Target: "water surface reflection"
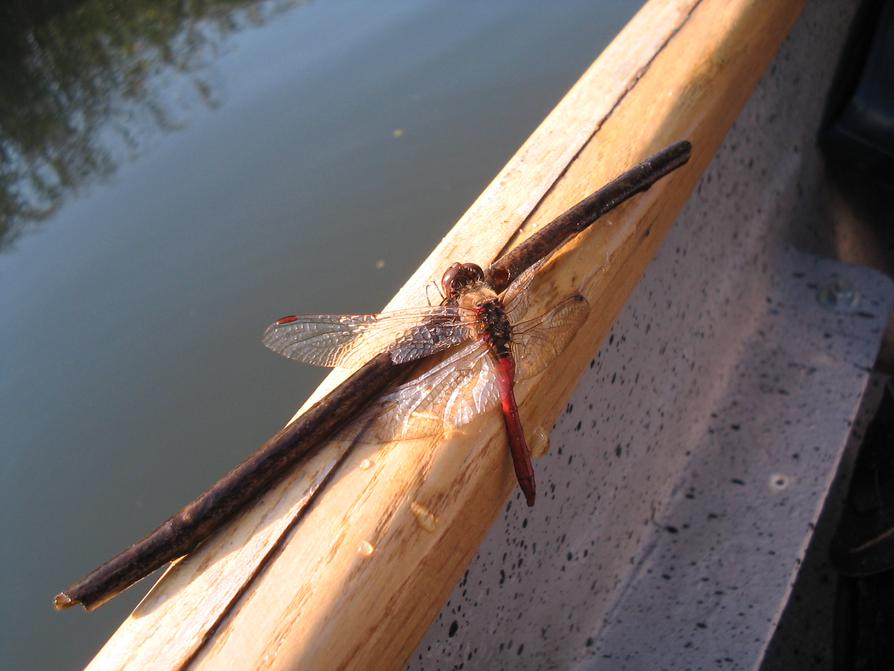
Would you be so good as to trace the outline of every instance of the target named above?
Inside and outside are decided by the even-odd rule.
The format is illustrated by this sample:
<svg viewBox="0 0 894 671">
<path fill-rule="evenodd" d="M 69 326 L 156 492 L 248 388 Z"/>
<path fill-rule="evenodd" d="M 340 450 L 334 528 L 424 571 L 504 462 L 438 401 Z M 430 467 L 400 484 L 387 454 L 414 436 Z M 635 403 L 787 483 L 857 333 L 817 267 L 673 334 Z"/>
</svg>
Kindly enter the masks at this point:
<svg viewBox="0 0 894 671">
<path fill-rule="evenodd" d="M 95 0 L 86 2 L 38 2 L 7 5 L 0 26 L 0 115 L 0 248 L 30 223 L 45 219 L 60 207 L 67 193 L 81 191 L 94 182 L 110 176 L 125 156 L 133 157 L 155 132 L 175 130 L 186 125 L 192 105 L 217 106 L 219 101 L 212 64 L 227 47 L 229 37 L 250 27 L 259 28 L 302 2 L 252 2 L 248 0 L 209 0 L 198 2 Z"/>
</svg>

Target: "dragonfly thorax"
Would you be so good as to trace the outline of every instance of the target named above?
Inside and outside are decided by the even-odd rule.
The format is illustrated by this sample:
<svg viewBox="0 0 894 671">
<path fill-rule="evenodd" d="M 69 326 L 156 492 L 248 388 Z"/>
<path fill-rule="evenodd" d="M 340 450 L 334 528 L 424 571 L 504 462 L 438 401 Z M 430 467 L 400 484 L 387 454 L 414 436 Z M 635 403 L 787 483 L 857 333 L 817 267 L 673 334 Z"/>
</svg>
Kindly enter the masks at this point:
<svg viewBox="0 0 894 671">
<path fill-rule="evenodd" d="M 509 343 L 511 336 L 511 326 L 503 302 L 495 291 L 482 280 L 467 285 L 456 297 L 457 305 L 467 311 L 468 315 L 474 315 L 473 328 L 477 339 L 486 341 L 497 355 L 501 356 L 508 351 Z"/>
<path fill-rule="evenodd" d="M 501 300 L 495 296 L 494 297 L 479 303 L 474 307 L 478 320 L 476 327 L 479 338 L 485 340 L 498 357 L 509 356 L 512 333 L 511 325 Z"/>
</svg>

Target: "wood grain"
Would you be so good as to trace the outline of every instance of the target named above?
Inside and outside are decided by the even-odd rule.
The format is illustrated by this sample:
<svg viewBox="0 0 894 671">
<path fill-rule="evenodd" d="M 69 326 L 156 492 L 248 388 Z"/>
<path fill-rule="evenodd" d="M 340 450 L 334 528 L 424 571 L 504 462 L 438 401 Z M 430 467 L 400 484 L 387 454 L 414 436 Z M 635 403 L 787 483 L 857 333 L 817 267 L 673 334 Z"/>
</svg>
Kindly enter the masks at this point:
<svg viewBox="0 0 894 671">
<path fill-rule="evenodd" d="M 442 440 L 354 448 L 336 470 L 346 445 L 332 444 L 266 496 L 253 509 L 189 557 L 172 567 L 95 658 L 90 668 L 383 668 L 402 668 L 467 565 L 515 485 L 499 415 L 489 416 Z M 639 12 L 521 148 L 388 306 L 424 305 L 424 287 L 455 259 L 485 263 L 634 163 L 675 140 L 690 139 L 695 149 L 689 165 L 621 208 L 569 245 L 535 284 L 529 314 L 541 313 L 559 298 L 579 288 L 591 303 L 590 319 L 550 374 L 516 389 L 528 433 L 551 426 L 744 103 L 802 9 L 802 0 L 757 3 L 741 0 L 652 0 Z M 330 475 L 325 491 L 289 530 L 312 491 Z M 340 370 L 328 378 L 314 399 L 345 376 Z"/>
</svg>

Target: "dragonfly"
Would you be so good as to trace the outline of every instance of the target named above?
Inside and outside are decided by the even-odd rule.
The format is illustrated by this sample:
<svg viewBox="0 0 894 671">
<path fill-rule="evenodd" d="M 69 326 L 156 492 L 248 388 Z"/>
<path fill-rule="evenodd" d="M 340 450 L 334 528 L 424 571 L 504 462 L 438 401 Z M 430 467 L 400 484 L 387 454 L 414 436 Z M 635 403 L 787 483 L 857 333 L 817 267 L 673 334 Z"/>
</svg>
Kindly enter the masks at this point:
<svg viewBox="0 0 894 671">
<path fill-rule="evenodd" d="M 327 367 L 354 367 L 387 350 L 395 364 L 413 361 L 451 350 L 444 359 L 425 372 L 382 396 L 376 406 L 372 437 L 383 442 L 426 437 L 466 425 L 480 415 L 500 406 L 516 477 L 528 505 L 533 507 L 536 496 L 535 475 L 514 392 L 515 384 L 544 372 L 565 348 L 589 313 L 588 301 L 579 293 L 572 293 L 539 317 L 524 319 L 527 310 L 529 286 L 546 261 L 545 257 L 520 274 L 499 296 L 487 282 L 483 270 L 474 263 L 453 263 L 440 279 L 444 299 L 440 305 L 370 314 L 334 314 L 292 315 L 281 318 L 266 328 L 262 341 L 269 349 L 290 359 Z"/>
</svg>

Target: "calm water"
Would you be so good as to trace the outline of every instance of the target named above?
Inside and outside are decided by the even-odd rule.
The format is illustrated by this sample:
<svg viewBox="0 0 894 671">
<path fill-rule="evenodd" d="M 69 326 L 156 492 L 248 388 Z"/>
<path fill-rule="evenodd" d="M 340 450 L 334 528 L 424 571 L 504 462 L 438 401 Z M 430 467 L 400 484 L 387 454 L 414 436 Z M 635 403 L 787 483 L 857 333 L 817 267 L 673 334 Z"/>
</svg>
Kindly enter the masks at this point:
<svg viewBox="0 0 894 671">
<path fill-rule="evenodd" d="M 2 448 L 2 666 L 20 669 L 76 668 L 84 665 L 149 587 L 147 581 L 93 614 L 52 612 L 52 595 L 174 513 L 277 430 L 325 374 L 267 353 L 258 340 L 266 323 L 290 311 L 371 311 L 381 307 L 632 14 L 636 4 L 621 0 L 559 3 L 504 1 L 462 5 L 419 1 L 376 3 L 356 1 L 155 3 L 121 2 L 43 3 L 33 16 L 13 14 L 0 25 L 0 278 L 0 417 Z"/>
</svg>

